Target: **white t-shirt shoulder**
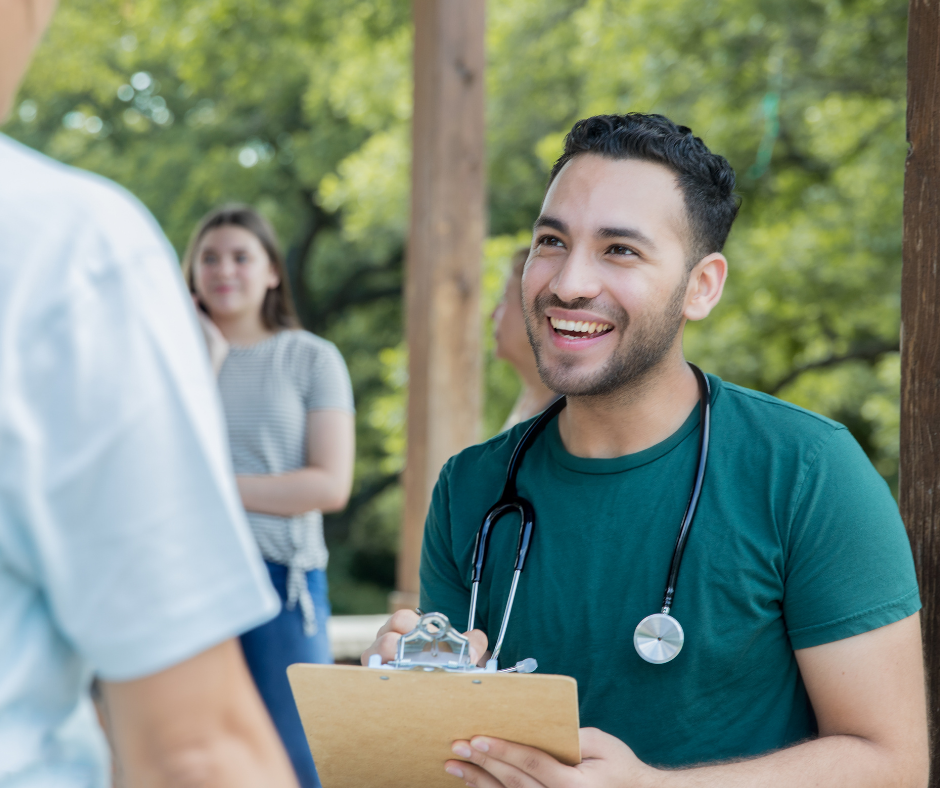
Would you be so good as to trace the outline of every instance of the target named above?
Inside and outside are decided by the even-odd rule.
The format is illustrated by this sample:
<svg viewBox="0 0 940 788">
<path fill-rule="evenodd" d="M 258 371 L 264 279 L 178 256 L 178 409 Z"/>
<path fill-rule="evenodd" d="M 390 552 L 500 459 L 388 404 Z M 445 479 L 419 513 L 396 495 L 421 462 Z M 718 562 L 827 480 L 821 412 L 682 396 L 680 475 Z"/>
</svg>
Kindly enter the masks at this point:
<svg viewBox="0 0 940 788">
<path fill-rule="evenodd" d="M 0 732 L 1 747 L 0 774 L 30 774 L 42 764 L 75 765 L 91 756 L 69 737 L 92 671 L 111 681 L 138 678 L 164 669 L 271 618 L 279 604 L 245 521 L 234 483 L 218 400 L 194 314 L 172 251 L 155 222 L 136 200 L 107 180 L 60 165 L 0 135 Z"/>
<path fill-rule="evenodd" d="M 171 260 L 175 259 L 174 252 L 150 214 L 130 193 L 103 177 L 64 165 L 0 135 L 0 201 L 4 208 L 4 224 L 18 228 L 17 236 L 23 241 L 35 243 L 52 236 L 61 239 L 77 234 L 83 237 L 97 236 L 99 241 L 116 253 L 151 251 Z M 109 262 L 129 262 L 125 255 L 115 254 Z M 61 265 L 72 260 L 67 257 L 59 257 L 49 261 Z"/>
</svg>

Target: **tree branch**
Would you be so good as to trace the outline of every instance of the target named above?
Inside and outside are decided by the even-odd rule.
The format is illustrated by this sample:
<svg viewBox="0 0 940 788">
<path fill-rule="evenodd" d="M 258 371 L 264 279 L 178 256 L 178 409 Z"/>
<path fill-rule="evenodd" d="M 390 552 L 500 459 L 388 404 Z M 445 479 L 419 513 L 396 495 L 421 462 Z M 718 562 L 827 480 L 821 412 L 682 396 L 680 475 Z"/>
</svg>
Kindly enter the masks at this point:
<svg viewBox="0 0 940 788">
<path fill-rule="evenodd" d="M 314 331 L 321 330 L 327 326 L 348 307 L 370 303 L 387 298 L 399 298 L 402 292 L 402 269 L 403 255 L 400 251 L 394 255 L 380 267 L 364 264 L 350 266 L 350 272 L 341 286 L 317 299 L 308 301 L 304 324 Z"/>
<path fill-rule="evenodd" d="M 882 342 L 856 349 L 845 354 L 835 355 L 794 368 L 774 385 L 767 390 L 768 394 L 775 395 L 802 374 L 810 370 L 832 367 L 847 361 L 858 360 L 872 362 L 887 353 L 900 351 L 899 342 Z"/>
<path fill-rule="evenodd" d="M 882 135 L 894 120 L 890 118 L 876 125 L 861 137 L 853 148 L 840 156 L 836 163 L 822 161 L 799 149 L 786 124 L 781 123 L 778 139 L 783 149 L 780 155 L 776 156 L 778 163 L 783 162 L 800 167 L 806 171 L 822 179 L 829 178 L 837 167 L 841 167 L 857 158 L 869 145 Z"/>
<path fill-rule="evenodd" d="M 301 234 L 290 246 L 285 261 L 290 287 L 301 323 L 308 328 L 310 312 L 309 295 L 303 285 L 303 268 L 319 232 L 334 223 L 334 219 L 317 205 L 314 199 L 314 192 L 309 188 L 300 189 L 303 202 L 308 210 L 308 219 Z"/>
<path fill-rule="evenodd" d="M 370 479 L 352 496 L 346 510 L 352 510 L 367 503 L 375 497 L 383 492 L 392 485 L 400 481 L 401 473 L 395 473 L 391 474 L 386 474 Z"/>
</svg>

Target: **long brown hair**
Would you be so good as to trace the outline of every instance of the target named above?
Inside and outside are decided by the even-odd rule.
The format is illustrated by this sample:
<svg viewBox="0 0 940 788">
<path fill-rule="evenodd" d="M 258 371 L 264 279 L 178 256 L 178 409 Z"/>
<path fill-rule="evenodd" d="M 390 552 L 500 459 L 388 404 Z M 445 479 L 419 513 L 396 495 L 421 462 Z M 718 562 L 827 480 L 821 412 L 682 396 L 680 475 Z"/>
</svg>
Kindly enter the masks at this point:
<svg viewBox="0 0 940 788">
<path fill-rule="evenodd" d="M 232 203 L 216 208 L 202 218 L 191 236 L 183 260 L 183 274 L 191 292 L 195 294 L 194 273 L 195 256 L 201 241 L 209 231 L 220 227 L 235 226 L 251 232 L 261 244 L 278 276 L 279 284 L 267 291 L 261 307 L 262 322 L 267 329 L 273 331 L 284 328 L 299 328 L 299 323 L 288 283 L 286 268 L 274 227 L 250 205 Z"/>
</svg>

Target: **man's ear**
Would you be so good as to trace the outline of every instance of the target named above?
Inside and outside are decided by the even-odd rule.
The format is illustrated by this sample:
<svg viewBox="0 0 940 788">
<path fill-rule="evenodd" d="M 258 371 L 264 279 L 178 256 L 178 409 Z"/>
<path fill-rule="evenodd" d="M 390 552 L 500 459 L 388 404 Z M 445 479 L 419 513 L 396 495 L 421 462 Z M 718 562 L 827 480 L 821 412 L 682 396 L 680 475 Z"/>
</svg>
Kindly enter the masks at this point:
<svg viewBox="0 0 940 788">
<path fill-rule="evenodd" d="M 686 319 L 696 321 L 707 317 L 720 300 L 727 275 L 728 265 L 726 258 L 720 253 L 713 253 L 701 259 L 695 266 L 690 274 L 683 314 Z"/>
</svg>

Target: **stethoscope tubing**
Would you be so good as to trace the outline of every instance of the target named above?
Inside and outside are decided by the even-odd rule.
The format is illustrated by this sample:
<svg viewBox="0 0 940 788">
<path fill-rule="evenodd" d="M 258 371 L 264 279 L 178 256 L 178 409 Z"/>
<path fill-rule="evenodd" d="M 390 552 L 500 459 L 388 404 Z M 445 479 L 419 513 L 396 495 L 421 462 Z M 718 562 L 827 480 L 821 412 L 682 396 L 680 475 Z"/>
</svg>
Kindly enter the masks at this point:
<svg viewBox="0 0 940 788">
<path fill-rule="evenodd" d="M 515 511 L 521 516 L 512 584 L 501 622 L 499 634 L 491 658 L 496 660 L 502 647 L 519 581 L 532 543 L 535 521 L 534 508 L 528 500 L 518 495 L 516 480 L 524 455 L 547 425 L 567 404 L 565 396 L 559 396 L 530 426 L 516 445 L 509 463 L 506 480 L 500 499 L 487 511 L 474 543 L 471 583 L 471 598 L 467 630 L 474 628 L 479 592 L 492 532 L 497 522 L 505 515 Z M 710 440 L 711 390 L 707 376 L 696 366 L 690 363 L 700 388 L 700 430 L 699 454 L 693 487 L 682 521 L 672 556 L 660 613 L 648 616 L 641 621 L 634 636 L 634 644 L 639 655 L 648 662 L 661 664 L 675 658 L 684 643 L 684 633 L 681 626 L 670 614 L 682 559 L 703 486 Z M 649 655 L 650 642 L 659 640 L 669 647 L 664 650 L 654 642 L 656 656 Z M 640 645 L 638 638 L 644 638 L 646 647 Z M 656 631 L 647 631 L 652 624 Z"/>
<path fill-rule="evenodd" d="M 693 519 L 697 508 L 703 485 L 710 439 L 710 411 L 711 389 L 707 376 L 695 365 L 690 364 L 697 378 L 701 390 L 700 403 L 700 420 L 701 426 L 699 446 L 699 456 L 693 488 L 682 522 L 671 561 L 661 611 L 664 615 L 669 615 L 675 596 L 675 590 L 682 559 Z"/>
<path fill-rule="evenodd" d="M 516 489 L 516 477 L 526 451 L 545 427 L 567 404 L 564 397 L 558 397 L 530 426 L 517 444 L 510 459 L 506 482 L 500 499 L 489 509 L 477 534 L 474 547 L 471 583 L 471 601 L 468 620 L 468 631 L 474 628 L 479 586 L 488 554 L 489 542 L 495 524 L 504 515 L 516 510 L 520 516 L 520 527 L 514 566 L 514 580 L 500 630 L 504 636 L 508 619 L 505 613 L 510 610 L 519 576 L 524 568 L 533 537 L 535 520 L 534 509 L 529 501 L 518 496 Z"/>
</svg>

